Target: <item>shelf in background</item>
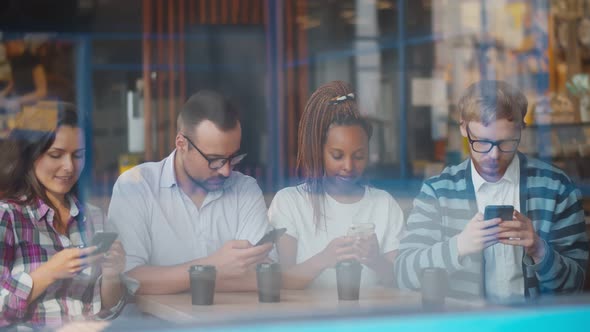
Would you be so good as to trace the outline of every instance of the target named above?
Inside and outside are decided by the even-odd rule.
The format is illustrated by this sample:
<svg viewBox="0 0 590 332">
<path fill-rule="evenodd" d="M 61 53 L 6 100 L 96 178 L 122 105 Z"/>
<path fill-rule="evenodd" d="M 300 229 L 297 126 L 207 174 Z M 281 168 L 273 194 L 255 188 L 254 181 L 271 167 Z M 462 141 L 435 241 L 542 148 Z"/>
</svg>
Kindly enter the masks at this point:
<svg viewBox="0 0 590 332">
<path fill-rule="evenodd" d="M 526 125 L 525 129 L 529 128 L 534 129 L 541 129 L 560 128 L 577 127 L 581 127 L 590 126 L 590 122 L 582 122 L 578 123 L 558 123 L 540 124 L 536 124 Z"/>
</svg>

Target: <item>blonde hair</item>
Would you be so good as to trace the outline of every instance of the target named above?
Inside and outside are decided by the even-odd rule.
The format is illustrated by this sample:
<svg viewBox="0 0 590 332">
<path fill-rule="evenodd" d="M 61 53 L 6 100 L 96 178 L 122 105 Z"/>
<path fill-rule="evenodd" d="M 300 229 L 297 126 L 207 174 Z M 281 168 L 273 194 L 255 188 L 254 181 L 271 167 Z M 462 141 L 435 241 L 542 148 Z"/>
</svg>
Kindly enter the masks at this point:
<svg viewBox="0 0 590 332">
<path fill-rule="evenodd" d="M 503 81 L 487 80 L 483 80 L 473 84 L 468 87 L 458 102 L 458 108 L 462 122 L 477 121 L 487 126 L 492 122 L 502 119 L 517 123 L 524 127 L 524 118 L 526 114 L 528 103 L 526 98 L 520 90 Z"/>
</svg>

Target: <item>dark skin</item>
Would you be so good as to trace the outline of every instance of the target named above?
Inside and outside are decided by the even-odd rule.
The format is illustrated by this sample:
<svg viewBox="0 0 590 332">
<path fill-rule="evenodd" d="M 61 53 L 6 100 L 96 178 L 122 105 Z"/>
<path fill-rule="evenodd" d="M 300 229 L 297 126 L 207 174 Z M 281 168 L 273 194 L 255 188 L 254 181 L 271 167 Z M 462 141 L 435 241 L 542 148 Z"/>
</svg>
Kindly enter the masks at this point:
<svg viewBox="0 0 590 332">
<path fill-rule="evenodd" d="M 300 264 L 296 264 L 297 250 L 297 240 L 291 236 L 285 235 L 280 238 L 277 246 L 281 263 L 285 270 L 283 282 L 283 287 L 290 289 L 305 289 L 323 270 L 334 266 L 340 261 L 351 259 L 358 260 L 377 273 L 384 284 L 393 284 L 393 264 L 397 251 L 380 254 L 379 245 L 376 235 L 372 234 L 371 236 L 358 238 L 346 236 L 335 238 L 327 245 L 325 249 Z M 323 155 L 325 171 L 325 189 L 328 194 L 339 202 L 347 204 L 355 203 L 362 199 L 365 188 L 359 181 L 366 167 L 368 160 L 368 136 L 364 129 L 358 125 L 346 126 L 335 126 L 330 127 L 327 135 Z"/>
</svg>

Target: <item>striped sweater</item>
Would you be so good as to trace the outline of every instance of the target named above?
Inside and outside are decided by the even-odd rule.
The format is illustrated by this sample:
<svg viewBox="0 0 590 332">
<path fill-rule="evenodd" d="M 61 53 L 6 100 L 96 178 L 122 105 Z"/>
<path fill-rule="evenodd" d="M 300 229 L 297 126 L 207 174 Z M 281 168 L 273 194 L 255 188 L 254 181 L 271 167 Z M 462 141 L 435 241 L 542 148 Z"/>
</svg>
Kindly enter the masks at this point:
<svg viewBox="0 0 590 332">
<path fill-rule="evenodd" d="M 471 219 L 478 211 L 471 174 L 470 158 L 460 164 L 445 168 L 441 174 L 425 181 L 414 203 L 413 209 L 407 220 L 407 232 L 400 246 L 400 251 L 396 261 L 396 278 L 399 288 L 420 289 L 420 276 L 422 269 L 429 267 L 440 267 L 446 269 L 449 274 L 449 296 L 460 298 L 476 298 L 484 295 L 483 260 L 481 253 L 459 258 L 457 248 L 457 237 Z M 537 234 L 547 243 L 547 254 L 538 265 L 532 265 L 530 258 L 525 256 L 522 264 L 524 279 L 525 296 L 534 297 L 540 294 L 570 293 L 580 291 L 584 283 L 584 275 L 588 257 L 588 241 L 585 231 L 585 226 L 580 194 L 573 183 L 562 171 L 551 165 L 518 153 L 520 160 L 520 212 L 526 214 L 532 221 Z"/>
</svg>

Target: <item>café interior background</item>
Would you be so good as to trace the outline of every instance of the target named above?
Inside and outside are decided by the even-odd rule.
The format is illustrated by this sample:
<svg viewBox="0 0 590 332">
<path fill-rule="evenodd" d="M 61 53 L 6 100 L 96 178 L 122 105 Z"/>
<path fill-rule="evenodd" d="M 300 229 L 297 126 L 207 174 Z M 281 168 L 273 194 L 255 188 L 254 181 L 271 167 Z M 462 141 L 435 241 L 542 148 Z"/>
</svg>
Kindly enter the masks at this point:
<svg viewBox="0 0 590 332">
<path fill-rule="evenodd" d="M 375 129 L 371 144 L 369 175 L 375 186 L 389 190 L 407 210 L 423 179 L 440 171 L 445 164 L 456 163 L 467 156 L 467 145 L 457 130 L 456 99 L 468 84 L 482 78 L 506 80 L 522 89 L 530 101 L 521 151 L 559 165 L 574 179 L 586 201 L 590 201 L 590 91 L 567 89 L 567 83 L 590 73 L 590 1 L 578 0 L 275 0 L 68 0 L 53 2 L 37 0 L 5 0 L 0 3 L 0 28 L 3 42 L 22 38 L 28 48 L 40 57 L 47 73 L 49 99 L 74 101 L 83 112 L 89 148 L 83 190 L 89 200 L 106 210 L 114 181 L 121 172 L 141 162 L 163 159 L 173 148 L 176 112 L 190 94 L 204 88 L 218 89 L 231 97 L 242 112 L 243 149 L 249 156 L 238 169 L 257 178 L 269 202 L 276 190 L 297 181 L 295 169 L 298 121 L 310 92 L 329 80 L 343 80 L 354 84 L 364 115 L 371 121 Z M 15 124 L 16 113 L 0 113 L 0 134 L 5 135 Z M 0 74 L 7 71 L 4 47 L 0 48 Z"/>
</svg>

